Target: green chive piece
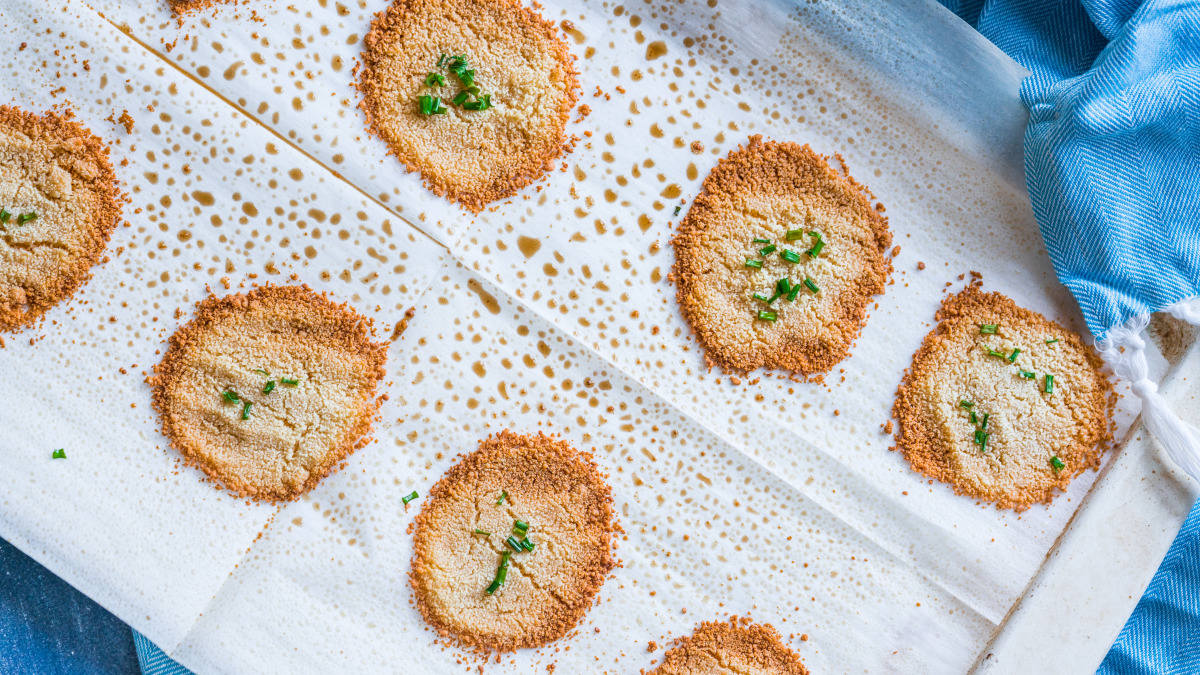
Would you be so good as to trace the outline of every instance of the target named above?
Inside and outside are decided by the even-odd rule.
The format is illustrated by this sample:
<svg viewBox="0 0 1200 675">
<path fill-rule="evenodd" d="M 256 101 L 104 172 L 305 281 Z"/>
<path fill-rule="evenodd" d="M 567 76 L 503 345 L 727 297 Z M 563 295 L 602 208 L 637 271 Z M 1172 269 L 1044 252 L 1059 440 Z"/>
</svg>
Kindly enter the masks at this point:
<svg viewBox="0 0 1200 675">
<path fill-rule="evenodd" d="M 966 408 L 971 409 L 974 405 L 974 403 L 966 400 L 961 400 L 960 402 L 960 406 Z"/>
<path fill-rule="evenodd" d="M 824 247 L 826 243 L 822 240 L 818 240 L 816 244 L 810 249 L 806 251 L 807 255 L 811 258 L 816 258 Z"/>
<path fill-rule="evenodd" d="M 0 222 L 5 224 L 8 222 L 12 215 L 7 209 L 0 209 Z"/>
<path fill-rule="evenodd" d="M 469 96 L 468 92 L 463 91 L 456 95 L 450 102 L 455 105 L 462 106 L 468 100 Z"/>
<path fill-rule="evenodd" d="M 681 210 L 681 206 L 676 206 L 674 209 L 674 216 L 678 216 L 679 215 Z"/>
<path fill-rule="evenodd" d="M 487 531 L 477 528 L 474 530 L 474 534 L 481 534 L 486 536 L 490 536 L 491 533 Z"/>
<path fill-rule="evenodd" d="M 979 442 L 981 452 L 986 452 L 986 446 L 987 440 L 991 434 L 983 433 L 980 443 Z"/>
<path fill-rule="evenodd" d="M 820 241 L 822 240 L 823 236 L 820 232 L 816 231 L 809 231 L 809 235 L 816 237 L 817 240 Z"/>
<path fill-rule="evenodd" d="M 806 276 L 804 284 L 811 292 L 815 293 L 819 292 L 819 289 L 815 282 L 810 278 Z"/>
<path fill-rule="evenodd" d="M 983 441 L 984 432 L 977 428 L 974 432 L 974 443 L 982 445 Z"/>
<path fill-rule="evenodd" d="M 748 268 L 762 268 L 764 262 L 760 260 L 751 259 L 747 258 L 744 266 Z"/>
<path fill-rule="evenodd" d="M 1065 463 L 1056 455 L 1049 460 L 1053 469 L 1056 474 L 1060 472 L 1065 467 Z"/>
<path fill-rule="evenodd" d="M 424 115 L 429 115 L 433 114 L 433 105 L 434 97 L 427 95 L 422 95 L 418 97 L 419 109 L 420 113 Z"/>
<path fill-rule="evenodd" d="M 494 594 L 503 584 L 506 578 L 507 570 L 509 562 L 510 552 L 504 551 L 501 555 L 501 560 L 494 579 L 491 584 L 487 587 L 486 592 L 490 595 Z"/>
<path fill-rule="evenodd" d="M 439 68 L 443 67 L 447 59 L 448 58 L 446 54 L 441 54 L 435 66 Z"/>
<path fill-rule="evenodd" d="M 1019 373 L 1021 377 L 1028 379 L 1033 379 L 1037 376 L 1035 373 L 1030 371 L 1026 371 L 1022 369 L 1019 369 Z"/>
<path fill-rule="evenodd" d="M 985 324 L 980 326 L 980 334 L 996 334 L 998 330 L 998 324 Z"/>
<path fill-rule="evenodd" d="M 266 370 L 262 369 L 254 369 L 253 372 L 262 374 L 263 375 L 269 375 L 269 374 Z"/>
<path fill-rule="evenodd" d="M 984 347 L 990 356 L 1002 358 L 1006 358 L 1004 354 L 989 347 Z"/>
<path fill-rule="evenodd" d="M 296 379 L 283 377 L 284 378 L 280 378 L 280 382 L 285 385 L 290 386 L 297 386 L 300 380 Z"/>
<path fill-rule="evenodd" d="M 23 225 L 26 223 L 36 219 L 38 216 L 36 212 L 30 212 L 30 213 L 18 215 L 17 220 L 18 225 Z"/>
<path fill-rule="evenodd" d="M 1021 349 L 1015 347 L 1014 350 L 1007 358 L 1008 362 L 1015 362 L 1017 356 L 1021 353 Z"/>
<path fill-rule="evenodd" d="M 1050 345 L 1048 344 L 1053 344 L 1059 342 L 1059 338 L 1055 338 L 1053 339 L 1045 340 L 1045 344 Z"/>
<path fill-rule="evenodd" d="M 784 295 L 790 292 L 791 286 L 789 279 L 785 278 L 781 278 L 777 280 L 776 289 L 779 295 Z"/>
<path fill-rule="evenodd" d="M 425 85 L 431 87 L 438 86 L 442 86 L 446 83 L 443 74 L 430 72 L 426 77 L 424 83 Z"/>
<path fill-rule="evenodd" d="M 767 244 L 771 243 L 769 239 L 761 238 L 754 238 L 753 240 L 752 238 L 752 243 L 757 244 L 761 243 L 763 244 Z"/>
<path fill-rule="evenodd" d="M 759 293 L 752 294 L 752 298 L 768 304 L 771 302 L 771 299 Z"/>
<path fill-rule="evenodd" d="M 510 536 L 505 540 L 505 544 L 512 548 L 514 551 L 519 552 L 523 550 L 519 540 L 516 539 L 515 536 Z"/>
<path fill-rule="evenodd" d="M 65 449 L 57 449 L 52 452 L 52 459 L 66 459 Z"/>
<path fill-rule="evenodd" d="M 759 250 L 760 255 L 766 256 L 774 252 L 778 247 L 774 244 L 770 244 L 766 246 Z"/>
<path fill-rule="evenodd" d="M 499 498 L 496 503 L 496 505 L 501 505 L 505 500 L 508 496 L 507 490 L 503 490 Z"/>
<path fill-rule="evenodd" d="M 778 290 L 777 286 L 776 290 L 768 300 L 766 301 L 768 305 L 772 304 L 775 300 L 779 298 L 781 294 Z"/>
<path fill-rule="evenodd" d="M 778 317 L 776 311 L 768 311 L 760 310 L 758 313 L 758 319 L 762 320 L 767 321 L 775 322 Z"/>
<path fill-rule="evenodd" d="M 263 395 L 271 393 L 274 389 L 276 385 L 276 380 L 271 380 L 267 382 L 262 391 Z"/>
<path fill-rule="evenodd" d="M 520 543 L 526 551 L 533 551 L 535 546 L 533 542 L 526 536 Z"/>
<path fill-rule="evenodd" d="M 470 101 L 463 103 L 461 107 L 465 110 L 470 111 L 480 111 L 485 109 L 482 101 Z"/>
<path fill-rule="evenodd" d="M 970 423 L 975 424 L 978 422 L 977 416 L 975 412 L 973 410 L 969 415 L 969 419 Z"/>
<path fill-rule="evenodd" d="M 414 491 L 406 496 L 402 497 L 402 501 L 404 505 L 406 505 L 419 497 L 418 491 Z"/>
<path fill-rule="evenodd" d="M 1045 376 L 1044 387 L 1044 393 L 1053 393 L 1054 376 L 1052 374 L 1048 374 Z"/>
<path fill-rule="evenodd" d="M 788 230 L 785 235 L 785 239 L 788 241 L 794 241 L 802 238 L 804 234 L 803 229 L 794 229 L 792 230 Z"/>
<path fill-rule="evenodd" d="M 221 393 L 226 401 L 231 402 L 236 402 L 239 400 L 239 396 L 233 390 L 227 390 Z"/>
<path fill-rule="evenodd" d="M 990 415 L 990 413 L 984 413 L 980 423 L 980 429 L 986 429 Z"/>
<path fill-rule="evenodd" d="M 792 286 L 790 292 L 785 296 L 789 302 L 794 302 L 796 299 L 802 287 L 802 284 L 796 284 Z"/>
<path fill-rule="evenodd" d="M 780 253 L 780 257 L 786 261 L 795 264 L 801 261 L 800 255 L 794 251 L 786 249 Z"/>
<path fill-rule="evenodd" d="M 248 420 L 251 408 L 253 404 L 249 401 L 245 401 L 243 407 L 241 415 L 241 420 Z"/>
<path fill-rule="evenodd" d="M 523 521 L 517 520 L 514 524 L 514 531 L 520 530 L 521 531 L 526 531 L 529 529 L 529 525 Z"/>
</svg>

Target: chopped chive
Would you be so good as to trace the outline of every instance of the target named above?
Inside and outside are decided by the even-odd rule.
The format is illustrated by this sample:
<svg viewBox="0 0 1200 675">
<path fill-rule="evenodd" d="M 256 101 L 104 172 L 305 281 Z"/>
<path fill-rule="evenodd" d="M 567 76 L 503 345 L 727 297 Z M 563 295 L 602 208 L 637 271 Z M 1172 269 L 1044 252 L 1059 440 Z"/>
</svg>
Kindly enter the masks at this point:
<svg viewBox="0 0 1200 675">
<path fill-rule="evenodd" d="M 430 72 L 426 77 L 424 82 L 426 86 L 434 87 L 435 86 L 442 86 L 446 83 L 443 74 Z"/>
<path fill-rule="evenodd" d="M 752 298 L 768 304 L 771 302 L 771 299 L 759 293 L 752 294 Z"/>
<path fill-rule="evenodd" d="M 778 279 L 776 284 L 776 288 L 778 295 L 784 295 L 790 292 L 791 286 L 789 279 L 785 278 Z"/>
<path fill-rule="evenodd" d="M 508 496 L 507 490 L 503 490 L 499 498 L 496 503 L 496 505 L 502 505 L 505 500 Z"/>
<path fill-rule="evenodd" d="M 974 403 L 966 400 L 965 399 L 960 401 L 960 406 L 966 408 L 971 409 L 974 405 Z"/>
<path fill-rule="evenodd" d="M 494 594 L 503 584 L 506 578 L 507 570 L 510 556 L 510 552 L 504 551 L 501 555 L 501 561 L 498 567 L 497 572 L 491 584 L 487 587 L 486 592 L 490 595 Z"/>
<path fill-rule="evenodd" d="M 802 287 L 801 284 L 796 284 L 792 286 L 790 292 L 785 296 L 789 302 L 794 302 L 796 299 Z"/>
<path fill-rule="evenodd" d="M 1044 387 L 1044 393 L 1053 393 L 1054 376 L 1052 374 L 1048 374 L 1045 376 Z"/>
<path fill-rule="evenodd" d="M 681 210 L 681 206 L 676 206 L 674 209 L 674 216 L 678 216 L 679 215 Z"/>
<path fill-rule="evenodd" d="M 7 223 L 12 215 L 7 209 L 0 209 L 0 223 Z"/>
<path fill-rule="evenodd" d="M 800 262 L 801 260 L 800 256 L 796 252 L 791 250 L 785 249 L 780 253 L 780 257 L 786 261 L 795 264 Z"/>
<path fill-rule="evenodd" d="M 975 412 L 973 410 L 969 415 L 969 419 L 970 423 L 975 424 L 978 422 L 977 416 Z"/>
<path fill-rule="evenodd" d="M 435 66 L 439 68 L 443 67 L 447 59 L 448 58 L 446 54 L 441 54 Z"/>
<path fill-rule="evenodd" d="M 990 413 L 984 413 L 981 419 L 980 424 L 980 429 L 986 429 L 990 415 Z"/>
<path fill-rule="evenodd" d="M 274 389 L 276 385 L 276 380 L 271 380 L 267 382 L 262 391 L 263 395 L 271 393 Z"/>
<path fill-rule="evenodd" d="M 998 324 L 985 324 L 980 326 L 980 334 L 996 334 L 998 330 Z"/>
<path fill-rule="evenodd" d="M 984 432 L 977 428 L 974 432 L 974 442 L 977 444 L 982 445 L 984 436 Z"/>
<path fill-rule="evenodd" d="M 816 231 L 809 231 L 809 235 L 816 237 L 818 241 L 822 240 L 823 236 L 820 232 Z"/>
<path fill-rule="evenodd" d="M 1026 371 L 1022 369 L 1019 369 L 1019 373 L 1021 377 L 1028 379 L 1033 379 L 1037 376 L 1035 373 L 1030 371 Z"/>
<path fill-rule="evenodd" d="M 753 240 L 752 238 L 752 243 L 756 244 L 760 243 L 764 244 L 768 244 L 771 243 L 769 239 L 761 238 L 754 238 Z"/>
<path fill-rule="evenodd" d="M 1059 342 L 1059 338 L 1055 338 L 1053 339 L 1045 340 L 1045 344 L 1047 344 L 1047 345 Z"/>
<path fill-rule="evenodd" d="M 472 111 L 479 111 L 487 109 L 482 101 L 470 101 L 463 103 L 461 107 L 465 110 Z"/>
<path fill-rule="evenodd" d="M 520 530 L 521 531 L 526 531 L 529 529 L 529 525 L 523 521 L 517 520 L 514 524 L 514 531 Z"/>
<path fill-rule="evenodd" d="M 249 401 L 245 401 L 242 409 L 241 418 L 243 420 L 248 420 L 251 408 L 253 404 Z"/>
<path fill-rule="evenodd" d="M 65 449 L 57 449 L 52 452 L 52 459 L 65 459 L 66 457 L 65 453 Z"/>
<path fill-rule="evenodd" d="M 418 97 L 419 109 L 420 113 L 424 115 L 429 115 L 433 114 L 433 97 L 428 95 L 422 95 Z"/>
<path fill-rule="evenodd" d="M 760 255 L 766 256 L 774 252 L 778 247 L 774 244 L 770 244 L 764 247 L 759 250 Z"/>
<path fill-rule="evenodd" d="M 1014 350 L 1007 358 L 1008 362 L 1015 362 L 1017 356 L 1021 353 L 1021 349 L 1015 347 Z"/>
<path fill-rule="evenodd" d="M 805 253 L 811 258 L 816 258 L 824 247 L 825 246 L 825 242 L 819 239 L 816 244 L 810 249 Z"/>
<path fill-rule="evenodd" d="M 751 259 L 747 258 L 745 262 L 744 266 L 748 268 L 762 268 L 764 262 L 760 260 Z"/>
<path fill-rule="evenodd" d="M 414 491 L 406 496 L 402 497 L 402 501 L 404 505 L 406 505 L 419 497 L 418 491 Z"/>
<path fill-rule="evenodd" d="M 269 375 L 268 371 L 267 371 L 263 369 L 254 369 L 253 372 L 258 373 L 265 375 Z"/>
<path fill-rule="evenodd" d="M 17 225 L 23 225 L 26 223 L 36 219 L 38 216 L 36 212 L 30 212 L 30 213 L 18 215 L 17 220 Z"/>
<path fill-rule="evenodd" d="M 985 346 L 985 350 L 987 351 L 989 356 L 997 357 L 1002 358 L 1006 358 L 1004 354 L 989 347 Z"/>
<path fill-rule="evenodd" d="M 227 390 L 221 393 L 226 401 L 231 402 L 236 402 L 239 400 L 239 396 L 233 390 Z"/>
<path fill-rule="evenodd" d="M 462 106 L 468 100 L 470 96 L 468 92 L 461 92 L 451 99 L 451 103 L 455 105 Z"/>
<path fill-rule="evenodd" d="M 491 533 L 487 531 L 477 528 L 474 530 L 474 534 L 481 534 L 486 536 L 490 536 Z"/>
<path fill-rule="evenodd" d="M 772 304 L 775 300 L 779 298 L 781 294 L 778 290 L 778 286 L 776 290 L 772 295 L 767 301 L 768 305 Z"/>
<path fill-rule="evenodd" d="M 519 540 L 514 536 L 510 536 L 505 540 L 505 544 L 512 548 L 514 551 L 519 552 L 523 550 Z"/>
<path fill-rule="evenodd" d="M 1053 469 L 1056 474 L 1060 472 L 1065 467 L 1065 463 L 1056 455 L 1049 460 Z"/>
<path fill-rule="evenodd" d="M 773 322 L 777 320 L 777 313 L 773 311 L 760 310 L 758 313 L 758 319 Z"/>
<path fill-rule="evenodd" d="M 785 235 L 785 239 L 788 241 L 794 241 L 802 238 L 804 233 L 802 229 L 794 229 L 792 230 L 788 230 Z"/>
<path fill-rule="evenodd" d="M 819 288 L 811 278 L 806 277 L 804 283 L 804 284 L 811 292 L 815 293 L 819 292 Z"/>
<path fill-rule="evenodd" d="M 981 452 L 986 452 L 986 446 L 987 440 L 991 434 L 983 433 L 979 444 Z"/>
<path fill-rule="evenodd" d="M 284 378 L 280 378 L 280 382 L 285 385 L 290 386 L 297 386 L 300 380 L 296 379 L 283 377 Z"/>
<path fill-rule="evenodd" d="M 535 546 L 533 542 L 527 537 L 526 537 L 520 542 L 522 546 L 526 551 L 533 551 Z"/>
</svg>

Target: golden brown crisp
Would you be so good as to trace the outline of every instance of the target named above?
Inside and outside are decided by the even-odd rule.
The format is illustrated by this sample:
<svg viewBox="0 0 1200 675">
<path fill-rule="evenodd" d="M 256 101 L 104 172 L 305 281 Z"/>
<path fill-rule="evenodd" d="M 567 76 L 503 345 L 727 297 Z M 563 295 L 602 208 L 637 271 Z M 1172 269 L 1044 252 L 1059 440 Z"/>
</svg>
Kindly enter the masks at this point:
<svg viewBox="0 0 1200 675">
<path fill-rule="evenodd" d="M 174 13 L 178 16 L 211 7 L 215 5 L 224 4 L 234 4 L 245 0 L 169 0 L 171 6 Z"/>
<path fill-rule="evenodd" d="M 368 443 L 374 415 L 383 398 L 376 399 L 377 382 L 384 377 L 387 345 L 372 343 L 372 323 L 345 304 L 338 304 L 304 286 L 266 286 L 223 297 L 210 296 L 198 303 L 195 317 L 170 338 L 167 354 L 155 369 L 153 400 L 165 434 L 185 459 L 236 494 L 266 501 L 293 499 L 314 487 L 356 449 Z"/>
<path fill-rule="evenodd" d="M 691 636 L 677 640 L 676 645 L 665 653 L 662 663 L 651 675 L 742 675 L 752 673 L 756 675 L 807 675 L 808 671 L 797 653 L 786 646 L 777 632 L 771 624 L 752 624 L 746 619 L 732 618 L 726 622 L 705 622 L 700 624 Z"/>
<path fill-rule="evenodd" d="M 1115 397 L 1111 383 L 1101 371 L 1102 359 L 1076 333 L 1016 304 L 1000 293 L 983 293 L 975 282 L 961 292 L 946 298 L 936 316 L 939 325 L 925 338 L 899 388 L 893 412 L 898 421 L 897 444 L 916 471 L 950 484 L 958 494 L 995 502 L 997 507 L 1024 510 L 1037 501 L 1049 503 L 1058 489 L 1065 489 L 1074 476 L 1089 468 L 1097 468 L 1111 440 L 1110 419 Z M 1050 394 L 1045 392 L 1047 375 L 1053 376 Z"/>
<path fill-rule="evenodd" d="M 507 197 L 553 168 L 556 160 L 571 149 L 564 130 L 579 91 L 573 57 L 553 25 L 515 0 L 398 0 L 378 14 L 366 39 L 356 84 L 362 96 L 361 107 L 371 130 L 383 139 L 409 171 L 419 171 L 431 190 L 476 212 L 493 201 Z M 466 55 L 482 94 L 490 94 L 493 108 L 473 112 L 450 103 L 462 90 L 460 79 L 437 64 L 441 56 Z M 440 96 L 448 109 L 445 114 L 422 115 L 418 100 L 421 95 Z M 424 80 L 430 72 L 442 73 L 446 85 L 429 87 Z"/>
<path fill-rule="evenodd" d="M 676 255 L 673 277 L 681 310 L 704 347 L 707 363 L 741 374 L 758 368 L 783 369 L 804 376 L 822 374 L 846 357 L 863 324 L 872 296 L 883 293 L 893 266 L 886 252 L 892 239 L 885 217 L 868 202 L 866 189 L 847 175 L 840 174 L 806 145 L 767 141 L 756 135 L 713 168 L 673 239 Z M 783 294 L 768 305 L 753 295 L 771 299 L 781 278 L 801 287 L 794 295 Z M 760 319 L 759 311 L 776 312 L 777 321 Z M 799 255 L 799 262 L 789 262 L 784 256 Z M 747 267 L 748 260 L 762 267 Z"/>
<path fill-rule="evenodd" d="M 72 113 L 60 114 L 52 111 L 37 115 L 3 104 L 0 108 L 0 331 L 13 331 L 36 323 L 49 309 L 72 294 L 89 279 L 91 267 L 100 261 L 110 236 L 120 218 L 125 196 L 121 193 L 109 157 L 109 148 L 102 140 L 72 119 Z"/>
<path fill-rule="evenodd" d="M 410 578 L 422 616 L 443 636 L 449 636 L 470 647 L 489 652 L 540 646 L 562 637 L 581 620 L 615 563 L 612 552 L 615 524 L 610 490 L 589 453 L 579 452 L 565 442 L 544 435 L 524 436 L 506 430 L 481 442 L 479 449 L 463 458 L 433 488 L 415 523 L 414 551 Z M 533 551 L 515 552 L 505 543 L 518 520 L 528 524 Z M 506 582 L 492 595 L 486 590 L 495 578 L 505 550 L 510 552 Z M 476 528 L 491 535 L 475 534 Z"/>
</svg>

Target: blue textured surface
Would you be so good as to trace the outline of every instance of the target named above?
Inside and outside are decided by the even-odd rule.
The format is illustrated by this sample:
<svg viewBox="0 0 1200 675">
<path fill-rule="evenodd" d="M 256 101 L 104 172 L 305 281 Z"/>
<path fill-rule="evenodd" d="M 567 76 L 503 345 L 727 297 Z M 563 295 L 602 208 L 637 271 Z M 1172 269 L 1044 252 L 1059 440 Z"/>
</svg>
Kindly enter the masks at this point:
<svg viewBox="0 0 1200 675">
<path fill-rule="evenodd" d="M 138 675 L 139 669 L 132 638 L 128 626 L 7 542 L 0 538 L 0 673 L 7 675 Z"/>
<path fill-rule="evenodd" d="M 133 637 L 141 670 L 144 675 L 192 675 L 191 671 L 185 668 L 169 658 L 166 654 L 149 640 L 133 630 Z"/>
</svg>

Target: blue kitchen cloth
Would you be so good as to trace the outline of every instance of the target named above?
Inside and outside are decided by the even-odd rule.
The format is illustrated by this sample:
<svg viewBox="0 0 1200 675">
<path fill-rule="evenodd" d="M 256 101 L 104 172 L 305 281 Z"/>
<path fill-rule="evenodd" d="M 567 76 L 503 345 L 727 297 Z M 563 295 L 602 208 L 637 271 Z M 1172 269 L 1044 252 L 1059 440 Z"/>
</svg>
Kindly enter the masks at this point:
<svg viewBox="0 0 1200 675">
<path fill-rule="evenodd" d="M 191 671 L 172 660 L 169 656 L 155 645 L 148 639 L 136 631 L 133 631 L 134 644 L 141 669 L 143 675 L 192 675 Z"/>
</svg>

